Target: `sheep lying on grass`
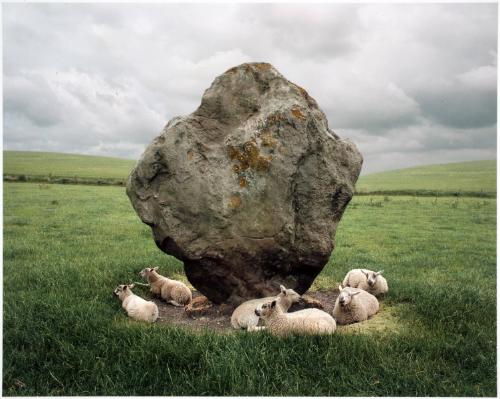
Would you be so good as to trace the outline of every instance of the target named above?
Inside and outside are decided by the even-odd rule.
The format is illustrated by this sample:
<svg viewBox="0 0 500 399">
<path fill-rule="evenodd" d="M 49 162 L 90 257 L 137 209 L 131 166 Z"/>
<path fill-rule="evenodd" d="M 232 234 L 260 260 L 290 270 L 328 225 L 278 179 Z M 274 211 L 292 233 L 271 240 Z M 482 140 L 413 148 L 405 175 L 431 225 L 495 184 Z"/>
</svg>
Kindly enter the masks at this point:
<svg viewBox="0 0 500 399">
<path fill-rule="evenodd" d="M 188 304 L 192 301 L 192 295 L 191 291 L 184 283 L 164 277 L 157 272 L 158 267 L 152 268 L 144 268 L 139 274 L 141 277 L 146 278 L 150 285 L 150 289 L 153 294 L 160 295 L 162 299 L 163 299 L 175 306 L 184 306 Z"/>
<path fill-rule="evenodd" d="M 280 293 L 275 297 L 269 297 L 254 299 L 245 302 L 238 306 L 233 312 L 231 318 L 231 324 L 234 329 L 247 329 L 247 331 L 254 331 L 264 328 L 262 327 L 257 327 L 259 320 L 259 316 L 256 315 L 255 311 L 256 307 L 260 305 L 278 298 L 281 300 L 278 303 L 285 314 L 292 305 L 300 300 L 301 296 L 292 289 L 287 289 L 282 285 L 280 285 Z"/>
<path fill-rule="evenodd" d="M 333 334 L 336 328 L 336 321 L 327 313 L 318 309 L 306 309 L 299 311 L 286 314 L 278 303 L 280 299 L 275 300 L 259 305 L 255 310 L 255 314 L 263 319 L 266 325 L 267 330 L 274 335 L 280 336 L 295 335 L 308 335 Z"/>
<path fill-rule="evenodd" d="M 147 301 L 136 295 L 131 291 L 135 284 L 130 285 L 120 285 L 114 290 L 114 294 L 122 301 L 122 306 L 126 311 L 129 317 L 135 320 L 150 322 L 156 322 L 159 313 L 157 305 L 151 301 Z"/>
<path fill-rule="evenodd" d="M 333 312 L 333 317 L 335 318 L 336 322 L 342 325 L 363 321 L 367 319 L 378 312 L 379 308 L 379 304 L 377 298 L 371 294 L 361 289 L 348 287 L 343 288 L 339 286 L 340 293 L 336 300 Z"/>
<path fill-rule="evenodd" d="M 387 293 L 388 291 L 388 287 L 387 280 L 382 276 L 383 270 L 376 272 L 364 269 L 354 269 L 349 271 L 345 277 L 342 284 L 345 287 L 359 288 L 364 290 L 378 297 Z"/>
</svg>

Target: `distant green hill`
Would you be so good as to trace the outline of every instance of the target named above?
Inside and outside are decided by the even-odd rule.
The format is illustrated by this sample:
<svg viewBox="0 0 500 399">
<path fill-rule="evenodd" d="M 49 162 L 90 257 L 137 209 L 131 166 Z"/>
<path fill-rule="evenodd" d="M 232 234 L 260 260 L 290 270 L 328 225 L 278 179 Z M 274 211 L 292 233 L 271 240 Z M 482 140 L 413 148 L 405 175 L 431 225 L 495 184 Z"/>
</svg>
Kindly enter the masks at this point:
<svg viewBox="0 0 500 399">
<path fill-rule="evenodd" d="M 20 176 L 32 181 L 45 181 L 48 177 L 52 181 L 66 183 L 75 183 L 75 178 L 79 179 L 78 183 L 97 183 L 97 179 L 102 184 L 118 184 L 126 179 L 135 164 L 136 161 L 118 158 L 61 153 L 43 152 L 35 152 L 3 151 L 3 168 L 4 179 L 9 180 L 9 176 L 14 180 L 19 180 Z"/>
<path fill-rule="evenodd" d="M 442 195 L 458 193 L 462 195 L 494 196 L 496 192 L 496 161 L 492 160 L 478 161 L 430 165 L 389 171 L 361 176 L 356 186 L 357 192 L 361 194 L 366 193 L 408 194 L 433 195 L 437 193 Z"/>
<path fill-rule="evenodd" d="M 417 195 L 465 195 L 494 197 L 496 193 L 496 160 L 429 165 L 389 171 L 362 176 L 358 181 L 356 188 L 358 194 Z M 117 158 L 74 154 L 39 152 L 4 151 L 4 180 L 19 181 L 29 181 L 88 184 L 110 184 L 123 185 L 127 177 L 135 164 L 134 160 Z"/>
</svg>

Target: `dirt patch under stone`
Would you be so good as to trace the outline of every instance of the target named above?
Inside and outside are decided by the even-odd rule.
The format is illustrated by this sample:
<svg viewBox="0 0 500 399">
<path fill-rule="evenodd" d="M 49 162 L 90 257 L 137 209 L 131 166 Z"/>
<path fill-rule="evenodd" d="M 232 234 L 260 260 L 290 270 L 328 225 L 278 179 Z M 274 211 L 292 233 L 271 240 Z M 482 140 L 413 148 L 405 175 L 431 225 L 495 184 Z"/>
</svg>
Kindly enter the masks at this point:
<svg viewBox="0 0 500 399">
<path fill-rule="evenodd" d="M 157 298 L 151 299 L 158 305 L 159 311 L 158 323 L 166 323 L 187 328 L 191 330 L 200 331 L 206 329 L 215 331 L 220 333 L 235 331 L 232 327 L 230 321 L 231 315 L 235 307 L 227 304 L 216 305 L 208 301 L 202 294 L 197 291 L 193 291 L 193 301 L 191 306 L 187 308 L 173 306 Z M 330 314 L 332 313 L 335 301 L 339 293 L 338 289 L 331 289 L 333 290 L 310 292 L 304 295 L 304 301 L 293 305 L 288 312 L 292 312 L 312 307 L 321 308 Z"/>
</svg>

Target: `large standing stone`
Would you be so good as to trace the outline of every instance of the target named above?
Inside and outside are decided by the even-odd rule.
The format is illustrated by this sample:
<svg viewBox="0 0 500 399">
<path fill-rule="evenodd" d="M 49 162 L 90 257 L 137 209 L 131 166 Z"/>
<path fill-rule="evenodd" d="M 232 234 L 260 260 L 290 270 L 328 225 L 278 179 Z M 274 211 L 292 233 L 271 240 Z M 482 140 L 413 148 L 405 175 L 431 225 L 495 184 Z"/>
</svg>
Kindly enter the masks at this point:
<svg viewBox="0 0 500 399">
<path fill-rule="evenodd" d="M 352 196 L 362 163 L 362 156 L 352 142 L 340 138 L 328 128 L 326 117 L 306 91 L 283 77 L 274 67 L 266 63 L 248 63 L 230 69 L 216 79 L 204 94 L 199 108 L 191 115 L 173 118 L 145 151 L 128 179 L 127 193 L 141 220 L 152 228 L 155 242 L 159 248 L 183 261 L 187 277 L 193 285 L 215 303 L 227 301 L 237 303 L 244 299 L 276 294 L 280 283 L 301 293 L 306 291 L 327 262 L 334 247 L 333 241 L 337 225 Z"/>
</svg>

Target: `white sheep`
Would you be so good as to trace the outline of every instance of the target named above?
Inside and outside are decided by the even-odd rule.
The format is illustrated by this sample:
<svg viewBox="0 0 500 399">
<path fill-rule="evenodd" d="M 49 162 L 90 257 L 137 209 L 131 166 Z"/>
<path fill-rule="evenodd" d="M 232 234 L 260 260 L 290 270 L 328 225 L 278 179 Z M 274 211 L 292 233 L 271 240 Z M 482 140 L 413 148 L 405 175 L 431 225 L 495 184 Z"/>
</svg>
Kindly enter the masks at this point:
<svg viewBox="0 0 500 399">
<path fill-rule="evenodd" d="M 333 311 L 333 316 L 338 324 L 348 324 L 366 320 L 378 312 L 379 308 L 379 304 L 377 298 L 368 292 L 358 288 L 345 287 L 339 286 L 340 293 L 336 300 Z"/>
<path fill-rule="evenodd" d="M 188 304 L 192 301 L 192 295 L 191 291 L 184 283 L 164 277 L 157 272 L 158 267 L 152 268 L 145 268 L 138 274 L 147 280 L 150 286 L 150 290 L 153 294 L 160 295 L 162 299 L 163 299 L 175 306 L 184 306 Z"/>
<path fill-rule="evenodd" d="M 130 285 L 120 285 L 114 289 L 114 293 L 122 302 L 122 306 L 126 311 L 129 317 L 135 320 L 150 322 L 154 322 L 157 320 L 159 313 L 157 305 L 151 301 L 147 301 L 136 295 L 131 290 L 136 285 L 132 284 Z"/>
<path fill-rule="evenodd" d="M 292 305 L 300 300 L 301 296 L 292 289 L 287 289 L 282 285 L 280 285 L 280 293 L 275 297 L 268 297 L 249 300 L 239 305 L 233 312 L 231 318 L 231 324 L 234 329 L 247 329 L 247 331 L 253 331 L 262 329 L 264 327 L 258 327 L 259 317 L 255 312 L 256 307 L 266 302 L 270 302 L 274 299 L 280 298 L 279 305 L 285 313 Z"/>
<path fill-rule="evenodd" d="M 384 295 L 388 292 L 388 287 L 387 280 L 382 276 L 383 270 L 376 272 L 364 269 L 354 269 L 349 271 L 345 277 L 342 284 L 345 287 L 359 288 L 364 290 L 378 297 Z"/>
<path fill-rule="evenodd" d="M 283 336 L 298 334 L 303 335 L 333 334 L 336 328 L 336 323 L 333 317 L 321 310 L 314 308 L 289 313 L 285 313 L 277 303 L 280 299 L 275 300 L 260 305 L 255 309 L 255 313 L 264 320 L 267 329 L 272 335 Z"/>
</svg>

